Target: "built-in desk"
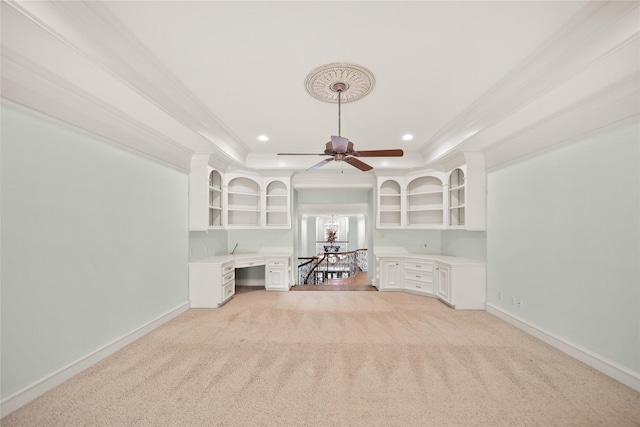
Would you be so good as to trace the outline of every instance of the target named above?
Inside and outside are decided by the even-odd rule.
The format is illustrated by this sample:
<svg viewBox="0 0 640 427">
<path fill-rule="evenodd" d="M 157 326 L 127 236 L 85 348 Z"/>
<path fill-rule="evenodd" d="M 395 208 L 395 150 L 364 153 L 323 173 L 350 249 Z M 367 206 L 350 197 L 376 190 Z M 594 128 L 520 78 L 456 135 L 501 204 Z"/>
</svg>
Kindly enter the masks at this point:
<svg viewBox="0 0 640 427">
<path fill-rule="evenodd" d="M 486 264 L 482 262 L 450 256 L 418 254 L 376 254 L 376 275 L 375 286 L 381 291 L 403 291 L 437 298 L 456 309 L 469 309 L 484 310 L 486 299 Z"/>
<path fill-rule="evenodd" d="M 212 308 L 219 307 L 230 299 L 235 293 L 235 269 L 259 266 L 265 266 L 265 290 L 270 291 L 288 291 L 291 287 L 291 276 L 292 254 L 238 254 L 236 255 L 225 255 L 211 257 L 189 263 L 189 296 L 191 308 Z"/>
</svg>

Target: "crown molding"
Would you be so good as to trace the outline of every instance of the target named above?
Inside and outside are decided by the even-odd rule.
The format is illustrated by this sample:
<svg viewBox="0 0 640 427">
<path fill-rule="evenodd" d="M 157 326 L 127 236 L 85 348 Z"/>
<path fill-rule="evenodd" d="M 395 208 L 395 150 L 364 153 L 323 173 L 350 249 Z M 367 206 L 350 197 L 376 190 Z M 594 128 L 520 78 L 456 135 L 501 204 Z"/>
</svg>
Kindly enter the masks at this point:
<svg viewBox="0 0 640 427">
<path fill-rule="evenodd" d="M 271 153 L 250 153 L 245 160 L 244 164 L 247 168 L 256 169 L 272 169 L 292 171 L 303 171 L 329 156 L 314 155 L 306 156 L 281 156 Z M 424 167 L 424 162 L 420 153 L 415 153 L 405 152 L 404 157 L 372 157 L 362 158 L 363 161 L 371 165 L 376 170 L 387 170 L 408 169 Z M 339 162 L 331 162 L 324 166 L 322 170 L 342 170 L 353 169 L 351 165 L 345 166 Z"/>
<path fill-rule="evenodd" d="M 54 75 L 8 48 L 3 48 L 1 57 L 2 61 L 2 99 L 16 104 L 80 129 L 111 143 L 154 159 L 184 171 L 189 171 L 192 152 L 185 147 L 170 140 L 161 134 L 115 109 L 107 104 Z"/>
<path fill-rule="evenodd" d="M 130 91 L 134 92 L 175 120 L 200 139 L 207 142 L 207 148 L 200 147 L 199 151 L 210 151 L 212 155 L 224 159 L 223 163 L 233 163 L 242 164 L 249 149 L 174 76 L 110 13 L 106 7 L 98 2 L 24 2 L 8 1 L 7 3 L 52 36 L 61 41 L 91 63 L 126 85 Z M 75 124 L 83 128 L 82 123 Z"/>
<path fill-rule="evenodd" d="M 332 173 L 328 172 L 321 173 L 317 172 L 309 173 L 295 173 L 292 177 L 292 187 L 295 189 L 320 190 L 369 189 L 374 188 L 376 179 L 375 175 L 371 172 L 362 172 L 355 169 L 344 174 L 337 171 Z"/>
<path fill-rule="evenodd" d="M 519 129 L 531 129 L 533 124 L 550 120 L 549 108 L 558 108 L 583 110 L 583 103 L 595 104 L 598 100 L 582 92 L 584 86 L 573 92 L 566 90 L 572 81 L 577 81 L 594 68 L 607 69 L 607 64 L 620 63 L 620 50 L 625 52 L 628 62 L 621 68 L 608 67 L 608 72 L 591 73 L 587 88 L 603 95 L 601 101 L 603 105 L 610 104 L 607 95 L 599 89 L 612 85 L 612 79 L 623 80 L 638 70 L 637 52 L 628 47 L 636 44 L 639 36 L 638 19 L 639 2 L 590 2 L 570 21 L 540 46 L 515 69 L 499 81 L 487 92 L 429 140 L 422 150 L 427 165 L 447 161 L 460 150 L 469 151 L 487 150 L 498 141 L 503 141 L 514 130 L 507 125 L 516 113 L 527 111 L 520 116 Z M 618 118 L 611 118 L 616 121 L 628 116 L 628 111 L 620 111 Z M 579 125 L 571 128 L 576 134 L 581 132 Z M 522 154 L 514 152 L 515 157 Z"/>
<path fill-rule="evenodd" d="M 609 128 L 634 120 L 640 120 L 640 72 L 625 80 L 608 87 L 576 106 L 572 106 L 528 127 L 503 138 L 484 151 L 487 170 L 496 169 L 571 142 Z"/>
<path fill-rule="evenodd" d="M 342 216 L 358 216 L 364 218 L 368 216 L 369 205 L 366 203 L 337 204 L 331 203 L 319 203 L 315 204 L 301 203 L 298 206 L 298 218 L 335 215 Z"/>
</svg>

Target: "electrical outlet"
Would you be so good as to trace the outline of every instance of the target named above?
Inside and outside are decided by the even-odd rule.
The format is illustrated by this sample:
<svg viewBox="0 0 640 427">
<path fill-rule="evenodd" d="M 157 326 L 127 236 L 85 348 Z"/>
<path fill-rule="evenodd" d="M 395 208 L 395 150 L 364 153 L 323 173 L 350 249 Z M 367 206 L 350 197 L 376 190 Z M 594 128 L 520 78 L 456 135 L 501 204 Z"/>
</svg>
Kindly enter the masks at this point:
<svg viewBox="0 0 640 427">
<path fill-rule="evenodd" d="M 511 303 L 512 305 L 516 305 L 516 298 L 517 297 L 513 296 L 511 298 Z"/>
<path fill-rule="evenodd" d="M 503 299 L 503 295 L 502 291 L 498 291 L 497 297 L 499 298 L 497 299 L 501 301 Z"/>
<path fill-rule="evenodd" d="M 521 298 L 517 298 L 516 301 L 516 306 L 519 308 L 523 308 L 523 302 Z"/>
</svg>

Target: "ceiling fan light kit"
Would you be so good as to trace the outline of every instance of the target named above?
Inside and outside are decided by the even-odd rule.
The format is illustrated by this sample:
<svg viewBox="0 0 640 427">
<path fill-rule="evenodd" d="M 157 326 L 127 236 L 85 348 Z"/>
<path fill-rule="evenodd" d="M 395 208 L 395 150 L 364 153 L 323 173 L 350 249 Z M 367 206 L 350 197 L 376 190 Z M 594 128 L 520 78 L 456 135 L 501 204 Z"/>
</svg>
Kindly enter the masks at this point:
<svg viewBox="0 0 640 427">
<path fill-rule="evenodd" d="M 374 168 L 355 157 L 400 157 L 404 154 L 402 149 L 358 151 L 353 149 L 353 143 L 346 138 L 341 136 L 341 104 L 358 100 L 367 95 L 373 88 L 375 81 L 370 71 L 363 67 L 354 64 L 342 63 L 332 63 L 314 69 L 307 77 L 305 81 L 305 86 L 308 93 L 315 98 L 325 102 L 338 103 L 338 135 L 331 136 L 331 141 L 327 142 L 324 152 L 319 154 L 307 153 L 278 153 L 278 155 L 311 155 L 332 156 L 310 167 L 307 171 L 315 170 L 332 161 L 343 161 L 363 171 L 368 171 Z"/>
</svg>

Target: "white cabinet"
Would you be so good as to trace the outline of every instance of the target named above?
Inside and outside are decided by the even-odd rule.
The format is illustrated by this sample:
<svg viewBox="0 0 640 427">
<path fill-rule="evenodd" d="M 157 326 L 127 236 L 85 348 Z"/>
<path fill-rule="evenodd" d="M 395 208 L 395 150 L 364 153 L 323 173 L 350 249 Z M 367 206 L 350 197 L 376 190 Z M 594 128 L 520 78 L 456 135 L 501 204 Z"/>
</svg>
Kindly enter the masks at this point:
<svg viewBox="0 0 640 427">
<path fill-rule="evenodd" d="M 484 159 L 480 153 L 466 153 L 459 163 L 444 172 L 433 170 L 413 171 L 401 176 L 394 175 L 390 176 L 381 175 L 377 176 L 376 217 L 376 228 L 381 229 L 403 228 L 418 229 L 449 229 L 486 230 L 486 174 L 484 168 Z"/>
<path fill-rule="evenodd" d="M 434 292 L 434 264 L 432 261 L 421 259 L 406 259 L 403 263 L 404 273 L 403 271 L 404 281 L 403 286 L 405 290 L 433 296 Z"/>
<path fill-rule="evenodd" d="M 290 258 L 270 258 L 266 260 L 265 269 L 265 290 L 279 290 L 288 291 L 291 287 L 290 282 L 291 262 Z"/>
<path fill-rule="evenodd" d="M 192 155 L 189 177 L 189 231 L 204 231 L 214 229 L 253 229 L 258 228 L 291 229 L 291 181 L 290 176 L 265 177 L 257 173 L 239 171 L 224 173 L 208 165 L 210 155 Z"/>
<path fill-rule="evenodd" d="M 457 309 L 461 309 L 484 310 L 486 299 L 486 269 L 484 265 L 448 263 L 438 263 L 437 284 L 440 299 Z M 441 291 L 444 296 L 440 296 Z"/>
<path fill-rule="evenodd" d="M 377 264 L 379 265 L 378 290 L 400 290 L 402 287 L 402 261 L 399 259 L 377 259 Z"/>
<path fill-rule="evenodd" d="M 209 155 L 194 155 L 191 160 L 189 178 L 189 230 L 196 231 L 203 231 L 209 229 L 209 208 L 210 202 L 209 185 L 209 181 L 208 177 L 210 168 L 208 164 L 209 160 Z"/>
<path fill-rule="evenodd" d="M 241 228 L 245 229 L 260 228 L 287 229 L 291 227 L 290 177 L 263 177 L 256 174 L 234 172 L 227 174 L 225 191 L 227 203 L 226 214 L 226 228 Z"/>
<path fill-rule="evenodd" d="M 479 153 L 465 153 L 465 164 L 459 167 L 465 172 L 464 189 L 464 224 L 461 228 L 469 230 L 486 230 L 486 174 L 483 155 Z"/>
<path fill-rule="evenodd" d="M 209 155 L 193 155 L 191 162 L 191 169 L 189 175 L 189 230 L 194 231 L 203 231 L 213 229 L 221 229 L 225 227 L 224 216 L 225 209 L 224 202 L 225 198 L 223 192 L 223 174 L 219 171 L 209 166 Z"/>
<path fill-rule="evenodd" d="M 291 276 L 292 256 L 288 254 L 256 254 L 226 255 L 216 256 L 189 263 L 189 297 L 192 308 L 216 308 L 228 301 L 235 293 L 235 270 L 249 267 L 264 266 L 265 270 L 265 290 L 270 291 L 289 291 L 292 281 Z"/>
<path fill-rule="evenodd" d="M 441 229 L 445 227 L 444 216 L 445 211 L 443 173 L 435 171 L 426 172 L 411 172 L 404 176 L 384 177 L 378 177 L 377 192 L 377 203 L 376 224 L 378 229 L 389 228 L 420 228 Z"/>
<path fill-rule="evenodd" d="M 450 280 L 449 267 L 441 263 L 436 263 L 436 276 L 437 296 L 444 301 L 451 304 Z"/>
<path fill-rule="evenodd" d="M 438 255 L 398 254 L 383 255 L 378 254 L 375 259 L 381 271 L 378 280 L 378 287 L 380 291 L 401 289 L 405 291 L 438 298 L 452 307 L 458 309 L 484 309 L 486 298 L 486 263 L 454 257 Z"/>
<path fill-rule="evenodd" d="M 189 263 L 189 298 L 192 308 L 212 308 L 219 307 L 231 298 L 235 292 L 235 271 L 233 259 L 229 257 L 225 257 L 207 262 Z"/>
</svg>

